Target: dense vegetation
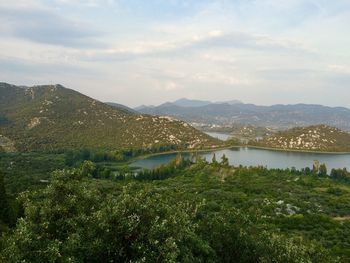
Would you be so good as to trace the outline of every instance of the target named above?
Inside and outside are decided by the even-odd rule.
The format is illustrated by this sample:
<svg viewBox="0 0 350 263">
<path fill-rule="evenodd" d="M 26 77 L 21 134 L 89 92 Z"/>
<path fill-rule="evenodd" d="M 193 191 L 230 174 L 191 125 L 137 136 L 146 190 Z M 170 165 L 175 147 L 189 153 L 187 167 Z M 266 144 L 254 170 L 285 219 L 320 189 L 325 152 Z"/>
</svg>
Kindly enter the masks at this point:
<svg viewBox="0 0 350 263">
<path fill-rule="evenodd" d="M 336 128 L 331 127 L 324 125 L 315 125 L 317 126 L 301 127 L 293 128 L 289 130 L 285 131 L 281 131 L 277 133 L 264 138 L 263 140 L 255 141 L 251 141 L 250 144 L 258 146 L 276 148 L 294 150 L 324 151 L 329 152 L 350 152 L 350 133 L 342 131 Z"/>
<path fill-rule="evenodd" d="M 149 171 L 131 171 L 122 163 L 100 153 L 85 150 L 73 152 L 77 156 L 74 163 L 67 163 L 71 154 L 46 155 L 34 154 L 3 154 L 1 160 L 1 170 L 5 172 L 5 184 L 0 180 L 1 221 L 3 236 L 1 240 L 1 259 L 6 262 L 100 262 L 101 258 L 111 262 L 347 262 L 350 258 L 350 173 L 344 169 L 333 170 L 327 176 L 327 169 L 321 165 L 312 169 L 294 170 L 271 170 L 261 167 L 232 167 L 225 156 L 218 158 L 214 155 L 211 164 L 197 156 L 188 161 L 179 156 L 168 165 Z M 103 169 L 110 169 L 114 163 L 118 174 L 109 171 L 109 176 L 104 176 Z M 11 223 L 11 213 L 16 209 L 17 224 Z M 27 180 L 24 170 L 28 170 L 27 175 L 37 179 Z M 18 196 L 17 206 L 13 206 L 14 196 Z M 17 195 L 26 188 L 30 191 Z M 19 173 L 16 181 L 11 177 Z M 49 171 L 60 169 L 56 171 L 50 176 Z M 95 156 L 106 156 L 102 159 Z"/>
<path fill-rule="evenodd" d="M 180 149 L 191 148 L 209 147 L 220 144 L 220 142 L 204 134 L 185 123 L 168 117 L 154 117 L 131 112 L 121 107 L 113 107 L 90 98 L 72 90 L 63 87 L 59 85 L 41 86 L 26 88 L 0 83 L 0 147 L 3 151 L 12 152 L 16 150 L 20 152 L 27 151 L 51 151 L 59 149 L 70 149 L 83 148 L 104 149 L 141 148 L 146 149 L 150 148 L 175 147 Z"/>
</svg>

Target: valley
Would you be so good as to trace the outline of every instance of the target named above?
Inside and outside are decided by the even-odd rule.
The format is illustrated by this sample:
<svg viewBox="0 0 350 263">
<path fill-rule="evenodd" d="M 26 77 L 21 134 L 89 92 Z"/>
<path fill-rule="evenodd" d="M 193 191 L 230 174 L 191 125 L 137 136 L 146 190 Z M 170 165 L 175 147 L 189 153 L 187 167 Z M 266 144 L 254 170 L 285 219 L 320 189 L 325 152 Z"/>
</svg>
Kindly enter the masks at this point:
<svg viewBox="0 0 350 263">
<path fill-rule="evenodd" d="M 9 262 L 29 261 L 38 262 L 58 261 L 62 254 L 76 262 L 92 262 L 95 257 L 104 257 L 116 262 L 136 261 L 157 262 L 192 262 L 199 258 L 201 262 L 224 262 L 233 256 L 241 262 L 346 262 L 350 259 L 349 212 L 350 154 L 338 154 L 349 151 L 349 133 L 323 124 L 310 126 L 288 128 L 291 124 L 256 126 L 257 122 L 218 122 L 203 115 L 207 123 L 192 122 L 193 127 L 180 116 L 145 114 L 117 103 L 103 103 L 59 85 L 23 87 L 0 83 L 0 185 L 2 205 L 0 216 L 0 261 Z M 210 102 L 182 99 L 177 102 L 183 108 L 217 107 Z M 232 101 L 226 107 L 244 105 L 240 102 Z M 60 251 L 51 254 L 46 251 Z"/>
<path fill-rule="evenodd" d="M 349 45 L 350 1 L 280 0 L 255 1 L 135 0 L 0 0 L 0 263 L 350 263 L 350 60 Z"/>
</svg>

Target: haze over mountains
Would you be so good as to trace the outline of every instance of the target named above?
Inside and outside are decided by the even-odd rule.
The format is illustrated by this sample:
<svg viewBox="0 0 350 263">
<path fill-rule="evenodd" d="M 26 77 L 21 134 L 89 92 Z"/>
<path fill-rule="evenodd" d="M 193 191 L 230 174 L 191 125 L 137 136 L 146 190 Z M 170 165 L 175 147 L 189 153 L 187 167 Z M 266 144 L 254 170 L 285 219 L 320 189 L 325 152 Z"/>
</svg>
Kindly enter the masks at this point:
<svg viewBox="0 0 350 263">
<path fill-rule="evenodd" d="M 205 125 L 231 125 L 238 124 L 268 127 L 279 129 L 286 129 L 299 126 L 305 126 L 323 124 L 336 127 L 345 130 L 350 131 L 350 109 L 342 107 L 329 107 L 320 105 L 308 104 L 282 105 L 262 106 L 251 104 L 247 104 L 237 101 L 213 103 L 206 101 L 202 101 L 182 99 L 174 102 L 169 102 L 156 106 L 147 106 L 136 108 L 139 112 L 147 114 L 166 116 L 172 116 L 198 126 Z"/>
<path fill-rule="evenodd" d="M 103 103 L 60 85 L 54 85 L 27 87 L 20 87 L 0 82 L 0 151 L 35 151 L 39 150 L 50 151 L 62 149 L 87 147 L 88 148 L 118 149 L 123 148 L 159 148 L 163 147 L 184 148 L 195 148 L 214 145 L 219 142 L 185 123 L 168 117 L 156 117 L 134 113 L 123 106 L 116 105 L 112 106 Z"/>
<path fill-rule="evenodd" d="M 242 104 L 242 102 L 238 100 L 224 101 L 220 101 L 216 102 L 199 100 L 193 99 L 182 98 L 172 102 L 167 102 L 160 105 L 157 107 L 169 105 L 175 105 L 181 107 L 200 107 L 209 105 L 214 104 L 228 104 L 232 105 L 237 104 Z M 146 106 L 147 105 L 142 105 L 140 106 L 135 108 L 135 110 L 141 110 L 145 108 L 156 108 L 157 106 L 152 105 Z"/>
</svg>

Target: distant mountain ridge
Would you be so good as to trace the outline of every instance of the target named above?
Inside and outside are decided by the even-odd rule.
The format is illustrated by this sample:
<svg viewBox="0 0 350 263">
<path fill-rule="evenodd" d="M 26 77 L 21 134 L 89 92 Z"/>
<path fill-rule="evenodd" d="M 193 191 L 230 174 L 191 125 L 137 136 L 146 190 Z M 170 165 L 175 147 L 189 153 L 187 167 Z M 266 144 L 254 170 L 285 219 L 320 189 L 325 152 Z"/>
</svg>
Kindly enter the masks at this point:
<svg viewBox="0 0 350 263">
<path fill-rule="evenodd" d="M 186 98 L 182 98 L 177 100 L 171 103 L 181 107 L 199 107 L 208 105 L 212 103 L 213 102 L 207 101 L 195 100 L 191 100 Z"/>
<path fill-rule="evenodd" d="M 198 125 L 230 125 L 237 124 L 250 125 L 282 129 L 286 129 L 294 127 L 324 124 L 346 130 L 350 131 L 350 109 L 342 107 L 329 107 L 320 105 L 306 104 L 284 105 L 260 106 L 252 104 L 237 103 L 233 104 L 225 103 L 212 103 L 207 105 L 195 107 L 183 107 L 170 102 L 156 107 L 145 107 L 139 110 L 140 112 L 153 115 L 163 115 L 172 116 L 190 123 Z"/>
<path fill-rule="evenodd" d="M 238 104 L 242 104 L 242 102 L 238 100 L 223 101 L 217 102 L 198 100 L 192 99 L 183 98 L 170 102 L 166 102 L 158 106 L 150 105 L 149 106 L 143 105 L 134 108 L 134 110 L 139 111 L 143 109 L 148 108 L 146 109 L 153 108 L 162 107 L 175 105 L 175 106 L 192 108 L 190 107 L 200 107 L 215 104 L 227 104 L 231 105 Z"/>
<path fill-rule="evenodd" d="M 137 113 L 137 111 L 131 108 L 121 104 L 112 102 L 105 102 L 105 104 L 106 104 L 113 107 L 117 109 L 123 110 L 133 113 Z"/>
<path fill-rule="evenodd" d="M 208 147 L 216 145 L 218 141 L 197 130 L 186 123 L 169 117 L 157 117 L 131 112 L 120 106 L 111 106 L 88 97 L 73 90 L 65 88 L 60 85 L 52 85 L 28 87 L 20 87 L 0 82 L 0 151 L 11 151 L 15 149 L 19 151 L 50 151 L 59 149 L 82 148 L 80 147 L 91 148 L 116 149 L 125 148 L 145 148 L 170 146 L 186 149 L 191 148 Z"/>
</svg>

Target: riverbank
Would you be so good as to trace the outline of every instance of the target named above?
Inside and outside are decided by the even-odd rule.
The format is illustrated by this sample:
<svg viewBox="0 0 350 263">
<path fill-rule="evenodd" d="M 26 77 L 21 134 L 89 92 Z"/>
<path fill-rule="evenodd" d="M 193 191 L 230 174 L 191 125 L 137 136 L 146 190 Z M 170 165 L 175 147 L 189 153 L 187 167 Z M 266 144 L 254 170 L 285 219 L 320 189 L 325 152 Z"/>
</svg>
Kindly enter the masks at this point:
<svg viewBox="0 0 350 263">
<path fill-rule="evenodd" d="M 200 149 L 194 149 L 178 150 L 166 151 L 164 152 L 154 153 L 138 156 L 127 161 L 128 164 L 132 162 L 145 159 L 150 157 L 157 156 L 172 154 L 180 153 L 184 153 L 209 152 L 218 151 L 228 149 L 238 148 L 242 148 L 242 146 L 231 146 L 228 145 L 224 146 L 210 148 Z"/>
<path fill-rule="evenodd" d="M 249 145 L 234 145 L 230 146 L 228 145 L 226 146 L 222 146 L 213 148 L 199 149 L 177 150 L 163 152 L 157 153 L 148 154 L 136 157 L 129 161 L 133 162 L 132 161 L 140 160 L 154 156 L 158 156 L 163 155 L 179 153 L 185 153 L 206 152 L 210 152 L 224 150 L 226 149 L 243 148 L 257 149 L 264 150 L 281 152 L 285 152 L 306 153 L 322 154 L 335 155 L 346 155 L 350 154 L 350 150 L 349 152 L 336 152 L 318 151 L 308 150 L 292 149 L 288 149 L 276 148 L 259 146 Z"/>
<path fill-rule="evenodd" d="M 323 151 L 309 150 L 293 149 L 289 149 L 277 148 L 260 146 L 248 145 L 244 146 L 239 146 L 243 148 L 245 147 L 248 148 L 257 149 L 274 151 L 287 152 L 306 153 L 324 154 L 341 155 L 346 155 L 350 154 L 350 151 L 346 152 L 331 152 Z"/>
<path fill-rule="evenodd" d="M 234 166 L 241 166 L 252 167 L 263 166 L 272 169 L 285 169 L 293 167 L 300 170 L 305 169 L 306 166 L 312 169 L 315 160 L 317 160 L 321 163 L 325 163 L 328 170 L 346 168 L 350 171 L 350 154 L 330 154 L 310 152 L 303 152 L 277 151 L 274 149 L 263 149 L 252 147 L 225 147 L 219 150 L 213 150 L 203 149 L 195 153 L 209 161 L 213 158 L 214 152 L 219 161 L 224 153 L 230 164 Z M 158 154 L 154 154 L 140 157 L 131 164 L 132 167 L 136 167 L 148 169 L 152 169 L 155 167 L 169 163 L 176 155 L 179 151 L 175 152 Z M 185 158 L 189 158 L 190 154 L 188 151 L 181 151 L 181 152 Z"/>
</svg>

